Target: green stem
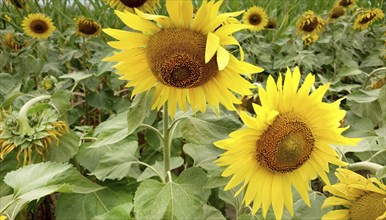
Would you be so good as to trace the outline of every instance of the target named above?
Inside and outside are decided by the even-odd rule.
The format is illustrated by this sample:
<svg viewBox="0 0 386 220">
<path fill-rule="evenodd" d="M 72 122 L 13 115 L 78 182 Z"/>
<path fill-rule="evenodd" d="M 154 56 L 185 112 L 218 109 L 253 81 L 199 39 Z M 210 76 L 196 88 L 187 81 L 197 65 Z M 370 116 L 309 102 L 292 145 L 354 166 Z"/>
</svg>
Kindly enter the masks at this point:
<svg viewBox="0 0 386 220">
<path fill-rule="evenodd" d="M 153 131 L 162 139 L 163 139 L 163 135 L 161 134 L 159 130 L 150 125 L 144 124 L 142 124 L 139 126 L 147 128 Z"/>
<path fill-rule="evenodd" d="M 166 177 L 167 173 L 170 169 L 170 149 L 169 124 L 169 118 L 167 104 L 165 103 L 163 107 L 163 149 L 164 164 L 165 170 L 165 175 Z"/>
<path fill-rule="evenodd" d="M 152 170 L 154 173 L 158 175 L 160 179 L 164 182 L 163 175 L 160 173 L 154 168 L 150 165 L 146 163 L 140 161 L 136 161 L 137 163 L 145 166 Z"/>
<path fill-rule="evenodd" d="M 38 102 L 46 99 L 50 99 L 52 97 L 49 95 L 44 95 L 33 98 L 26 103 L 25 103 L 20 110 L 18 115 L 19 127 L 20 130 L 19 131 L 23 134 L 28 134 L 31 128 L 29 125 L 27 115 L 27 113 L 30 107 L 34 104 Z"/>
<path fill-rule="evenodd" d="M 362 161 L 364 162 L 359 162 L 352 164 L 350 164 L 347 168 L 353 171 L 360 170 L 367 170 L 374 174 L 379 170 L 383 168 L 383 166 L 376 163 L 369 162 L 367 161 Z"/>
<path fill-rule="evenodd" d="M 365 82 L 363 83 L 362 88 L 362 89 L 366 89 L 367 85 L 371 78 L 377 74 L 379 72 L 386 71 L 386 67 L 381 67 L 383 68 L 378 68 L 372 71 L 367 77 Z"/>
</svg>

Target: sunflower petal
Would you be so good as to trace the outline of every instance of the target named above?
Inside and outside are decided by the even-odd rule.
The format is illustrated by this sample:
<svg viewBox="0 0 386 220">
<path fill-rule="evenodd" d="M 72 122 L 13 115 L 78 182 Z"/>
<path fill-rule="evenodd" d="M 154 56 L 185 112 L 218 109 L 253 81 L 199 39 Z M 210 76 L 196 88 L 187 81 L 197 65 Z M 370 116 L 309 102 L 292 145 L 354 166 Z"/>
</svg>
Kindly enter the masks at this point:
<svg viewBox="0 0 386 220">
<path fill-rule="evenodd" d="M 229 52 L 222 47 L 223 46 L 218 46 L 217 53 L 217 62 L 218 68 L 220 71 L 222 70 L 228 65 L 229 61 L 229 56 L 230 58 Z"/>
<path fill-rule="evenodd" d="M 205 53 L 205 63 L 208 63 L 214 55 L 218 49 L 219 48 L 219 44 L 220 40 L 218 36 L 210 32 L 209 32 L 207 36 L 206 46 Z"/>
</svg>

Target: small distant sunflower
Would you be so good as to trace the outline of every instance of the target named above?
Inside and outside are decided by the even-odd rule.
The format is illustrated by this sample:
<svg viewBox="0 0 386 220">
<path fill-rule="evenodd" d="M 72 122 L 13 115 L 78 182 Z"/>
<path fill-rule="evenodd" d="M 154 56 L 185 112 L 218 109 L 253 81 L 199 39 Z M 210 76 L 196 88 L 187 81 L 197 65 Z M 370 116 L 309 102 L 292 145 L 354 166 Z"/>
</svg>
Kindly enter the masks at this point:
<svg viewBox="0 0 386 220">
<path fill-rule="evenodd" d="M 254 114 L 255 113 L 253 107 L 252 103 L 259 104 L 260 104 L 260 102 L 259 98 L 257 94 L 253 95 L 250 95 L 241 97 L 241 105 L 240 103 L 237 107 L 238 110 L 242 111 L 246 111 L 250 113 L 250 114 Z"/>
<path fill-rule="evenodd" d="M 76 30 L 75 35 L 79 36 L 88 37 L 94 37 L 98 36 L 101 32 L 101 28 L 100 24 L 95 21 L 91 19 L 88 19 L 84 17 L 79 17 L 76 21 Z"/>
<path fill-rule="evenodd" d="M 377 8 L 373 9 L 368 9 L 359 14 L 355 20 L 354 25 L 354 30 L 357 29 L 363 30 L 368 28 L 368 26 L 377 20 L 380 20 L 384 18 L 384 13 L 381 9 Z"/>
<path fill-rule="evenodd" d="M 41 116 L 34 117 L 35 123 L 33 126 L 33 132 L 29 134 L 23 134 L 19 131 L 21 125 L 16 114 L 12 112 L 2 111 L 1 114 L 2 116 L 0 122 L 0 158 L 1 160 L 11 152 L 15 150 L 17 151 L 17 159 L 20 164 L 20 155 L 23 154 L 23 166 L 32 162 L 33 154 L 38 154 L 44 161 L 47 150 L 55 140 L 57 145 L 59 142 L 58 136 L 59 137 L 68 132 L 68 125 L 63 121 L 57 120 L 57 117 L 53 116 L 53 109 L 49 114 L 46 110 Z M 51 118 L 45 118 L 44 115 L 51 115 Z"/>
<path fill-rule="evenodd" d="M 244 11 L 243 20 L 244 24 L 252 25 L 251 30 L 258 31 L 263 30 L 264 28 L 268 23 L 268 18 L 267 14 L 263 8 L 255 6 L 251 6 L 245 13 Z"/>
<path fill-rule="evenodd" d="M 314 12 L 310 10 L 308 10 L 300 17 L 296 23 L 296 31 L 299 35 L 303 36 L 310 35 L 316 35 L 320 34 L 323 30 L 326 24 L 326 21 L 321 18 L 320 16 L 316 16 Z"/>
<path fill-rule="evenodd" d="M 340 17 L 346 14 L 346 9 L 344 7 L 340 6 L 334 6 L 329 13 L 328 17 L 328 21 L 332 22 L 339 18 Z"/>
<path fill-rule="evenodd" d="M 268 21 L 267 26 L 266 24 L 264 28 L 269 29 L 275 29 L 277 27 L 277 23 L 276 19 L 272 18 L 269 18 Z"/>
<path fill-rule="evenodd" d="M 386 219 L 386 185 L 383 184 L 375 178 L 366 178 L 350 170 L 338 168 L 336 173 L 335 173 L 339 180 L 336 184 L 324 187 L 324 191 L 328 191 L 334 195 L 326 199 L 321 207 L 324 208 L 334 206 L 339 206 L 340 208 L 329 212 L 322 217 L 322 220 L 334 219 L 345 220 L 351 219 L 352 220 L 365 220 L 363 219 L 381 220 Z"/>
<path fill-rule="evenodd" d="M 5 34 L 2 39 L 4 45 L 5 45 L 10 48 L 10 49 L 14 51 L 18 51 L 24 47 L 28 45 L 28 42 L 24 40 L 19 40 L 13 33 L 9 32 L 10 33 Z"/>
<path fill-rule="evenodd" d="M 303 36 L 302 38 L 304 45 L 310 46 L 312 44 L 316 41 L 318 40 L 319 36 L 320 35 L 306 35 L 308 36 Z"/>
<path fill-rule="evenodd" d="M 111 46 L 122 51 L 103 60 L 108 61 L 118 62 L 115 67 L 123 80 L 129 80 L 128 87 L 134 87 L 132 94 L 136 95 L 155 87 L 155 94 L 152 107 L 159 109 L 167 102 L 170 116 L 174 116 L 177 106 L 186 112 L 188 102 L 194 111 L 205 111 L 207 102 L 212 109 L 218 111 L 220 103 L 230 110 L 236 110 L 234 104 L 241 103 L 230 90 L 243 95 L 249 95 L 253 93 L 249 90 L 255 86 L 242 77 L 240 73 L 249 75 L 253 73 L 261 72 L 263 69 L 239 60 L 227 51 L 223 46 L 232 45 L 240 45 L 232 35 L 235 32 L 249 27 L 249 25 L 241 24 L 227 24 L 227 19 L 240 15 L 242 11 L 217 15 L 222 1 L 204 1 L 193 17 L 193 5 L 191 1 L 181 0 L 166 1 L 166 8 L 170 17 L 150 14 L 145 14 L 136 9 L 136 14 L 127 11 L 123 12 L 116 11 L 117 16 L 129 27 L 143 33 L 112 29 L 102 29 L 105 33 L 119 40 L 107 43 Z"/>
<path fill-rule="evenodd" d="M 309 94 L 315 79 L 314 75 L 308 74 L 302 86 L 298 89 L 301 74 L 296 66 L 293 73 L 288 69 L 283 83 L 281 74 L 276 84 L 273 78 L 269 76 L 265 90 L 260 86 L 258 92 L 261 105 L 252 104 L 256 115 L 254 118 L 241 111 L 240 116 L 246 127 L 231 133 L 229 139 L 222 140 L 214 143 L 217 147 L 224 149 L 225 151 L 216 162 L 220 166 L 227 166 L 222 175 L 226 177 L 233 176 L 224 190 L 232 189 L 243 183 L 235 195 L 244 190 L 244 197 L 243 201 L 247 206 L 253 202 L 252 213 L 254 214 L 262 207 L 263 218 L 272 204 L 276 219 L 281 219 L 284 206 L 288 209 L 289 213 L 293 216 L 292 184 L 308 206 L 310 206 L 310 201 L 308 195 L 310 180 L 314 179 L 319 175 L 324 182 L 329 184 L 329 180 L 326 174 L 329 170 L 329 163 L 340 165 L 347 165 L 338 159 L 338 155 L 330 145 L 334 144 L 343 145 L 355 145 L 359 139 L 342 137 L 341 133 L 348 128 L 339 128 L 339 122 L 345 115 L 345 111 L 339 109 L 340 100 L 329 104 L 321 101 L 330 84 L 321 86 Z"/>
<path fill-rule="evenodd" d="M 7 2 L 15 6 L 16 8 L 21 9 L 26 6 L 26 1 L 24 0 L 6 0 Z"/>
<path fill-rule="evenodd" d="M 335 6 L 341 6 L 347 8 L 351 8 L 355 7 L 355 0 L 338 0 L 335 4 Z"/>
<path fill-rule="evenodd" d="M 159 4 L 159 0 L 102 0 L 106 2 L 111 6 L 109 7 L 111 7 L 121 11 L 123 10 L 127 10 L 131 12 L 134 12 L 134 8 L 136 8 L 142 11 L 147 12 L 154 12 Z"/>
<path fill-rule="evenodd" d="M 24 19 L 22 25 L 25 33 L 30 36 L 37 39 L 45 39 L 52 35 L 55 29 L 55 27 L 51 19 L 51 18 L 44 14 L 38 13 L 34 13 L 36 14 L 30 14 L 25 18 Z"/>
</svg>

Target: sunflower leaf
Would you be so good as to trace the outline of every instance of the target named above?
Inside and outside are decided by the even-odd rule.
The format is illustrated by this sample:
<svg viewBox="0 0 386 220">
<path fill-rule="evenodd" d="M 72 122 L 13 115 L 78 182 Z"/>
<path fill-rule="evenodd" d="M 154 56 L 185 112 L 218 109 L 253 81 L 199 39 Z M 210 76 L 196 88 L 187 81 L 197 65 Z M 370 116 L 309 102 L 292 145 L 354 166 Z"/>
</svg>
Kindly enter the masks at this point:
<svg viewBox="0 0 386 220">
<path fill-rule="evenodd" d="M 210 194 L 210 190 L 202 188 L 205 183 L 206 175 L 204 171 L 199 168 L 190 168 L 181 173 L 181 174 L 174 182 L 163 183 L 150 179 L 144 180 L 139 187 L 134 198 L 134 209 L 137 219 L 203 219 L 204 211 L 203 206 Z"/>
<path fill-rule="evenodd" d="M 154 90 L 150 90 L 147 92 L 136 95 L 133 101 L 131 106 L 128 111 L 127 115 L 128 129 L 128 134 L 130 134 L 136 130 L 144 121 L 150 114 L 150 109 L 153 98 Z"/>
</svg>

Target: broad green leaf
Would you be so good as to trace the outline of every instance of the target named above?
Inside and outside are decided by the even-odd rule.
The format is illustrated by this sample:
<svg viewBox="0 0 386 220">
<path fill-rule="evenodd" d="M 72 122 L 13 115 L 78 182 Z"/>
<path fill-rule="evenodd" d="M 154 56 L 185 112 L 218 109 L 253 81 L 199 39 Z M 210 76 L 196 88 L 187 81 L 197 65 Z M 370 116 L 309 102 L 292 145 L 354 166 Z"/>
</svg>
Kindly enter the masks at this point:
<svg viewBox="0 0 386 220">
<path fill-rule="evenodd" d="M 70 219 L 83 220 L 93 219 L 95 217 L 100 215 L 107 214 L 113 209 L 120 205 L 130 203 L 132 202 L 133 196 L 131 191 L 128 187 L 124 185 L 125 186 L 117 186 L 106 188 L 105 189 L 87 194 L 61 194 L 59 197 L 57 206 L 55 211 L 56 219 L 59 220 L 66 220 Z"/>
<path fill-rule="evenodd" d="M 101 215 L 96 216 L 92 219 L 95 220 L 110 220 L 114 219 L 118 220 L 119 219 L 132 220 L 132 219 L 134 220 L 133 216 L 131 215 L 131 211 L 132 211 L 134 206 L 133 205 L 132 203 L 127 203 L 120 205 Z"/>
<path fill-rule="evenodd" d="M 97 191 L 104 188 L 92 182 L 83 176 L 73 167 L 69 164 L 47 162 L 45 163 L 33 164 L 8 173 L 4 178 L 4 182 L 13 188 L 14 190 L 11 201 L 13 204 L 5 211 L 13 218 L 20 211 L 23 206 L 29 202 L 53 193 L 54 192 L 61 192 L 66 193 L 70 192 L 77 193 L 88 193 Z M 6 204 L 2 203 L 1 206 Z"/>
<path fill-rule="evenodd" d="M 64 162 L 68 161 L 78 152 L 79 148 L 79 137 L 72 131 L 68 132 L 70 133 L 66 133 L 61 137 L 59 137 L 59 143 L 60 144 L 56 145 L 56 141 L 50 149 L 49 158 L 50 161 L 60 162 Z"/>
<path fill-rule="evenodd" d="M 95 92 L 91 93 L 86 96 L 86 100 L 90 106 L 107 111 L 112 111 L 113 109 L 114 99 L 114 92 L 110 89 L 107 88 L 100 91 Z"/>
<path fill-rule="evenodd" d="M 126 129 L 123 129 L 113 134 L 106 136 L 99 136 L 97 140 L 87 148 L 97 148 L 107 146 L 112 146 L 115 144 L 116 144 L 124 139 L 128 136 L 128 133 Z"/>
<path fill-rule="evenodd" d="M 105 121 L 99 124 L 95 129 L 94 134 L 99 137 L 108 136 L 109 136 L 122 130 L 127 130 L 128 125 L 127 122 L 127 111 L 121 113 L 116 115 L 117 116 L 112 117 Z"/>
<path fill-rule="evenodd" d="M 52 104 L 54 105 L 57 110 L 61 113 L 67 112 L 71 107 L 71 102 L 70 104 L 71 97 L 71 93 L 67 90 L 59 90 L 52 94 L 51 99 Z"/>
<path fill-rule="evenodd" d="M 221 175 L 223 172 L 225 168 L 221 167 L 218 167 L 220 168 L 214 170 L 210 170 L 208 173 L 208 180 L 204 186 L 204 188 L 213 188 L 222 187 L 226 185 L 230 181 L 231 177 L 224 177 Z"/>
<path fill-rule="evenodd" d="M 4 97 L 8 94 L 14 89 L 17 84 L 18 80 L 13 77 L 9 74 L 7 73 L 0 73 L 0 101 L 3 101 L 3 97 Z"/>
<path fill-rule="evenodd" d="M 202 219 L 209 220 L 226 220 L 226 219 L 222 214 L 220 211 L 213 207 L 208 205 L 204 204 L 204 211 Z"/>
<path fill-rule="evenodd" d="M 144 180 L 139 187 L 134 198 L 134 208 L 137 219 L 154 219 L 152 220 L 161 219 L 194 219 L 201 218 L 204 212 L 203 205 L 209 197 L 210 190 L 202 189 L 207 175 L 200 168 L 190 168 L 181 173 L 181 174 L 175 181 L 166 183 L 165 184 L 151 179 Z"/>
<path fill-rule="evenodd" d="M 326 199 L 325 195 L 322 194 L 318 192 L 311 192 L 309 195 L 311 203 L 311 207 L 307 206 L 302 199 L 300 199 L 294 202 L 294 216 L 290 219 L 321 219 L 321 217 L 332 209 L 333 208 L 324 208 L 322 209 L 321 207 L 325 199 Z M 283 219 L 287 217 L 283 214 Z M 284 212 L 284 214 L 289 214 L 288 213 L 288 212 Z M 286 216 L 290 217 L 289 215 Z"/>
<path fill-rule="evenodd" d="M 12 188 L 5 183 L 4 180 L 5 175 L 10 172 L 17 169 L 18 167 L 18 163 L 16 157 L 17 156 L 16 152 L 10 152 L 4 159 L 0 161 L 0 197 L 12 194 Z"/>
<path fill-rule="evenodd" d="M 226 138 L 229 134 L 231 132 L 241 127 L 242 125 L 238 119 L 232 114 L 225 114 L 220 116 L 216 115 L 212 112 L 208 112 L 204 114 L 202 113 L 197 114 L 196 117 L 191 116 L 183 118 L 181 118 L 178 127 L 183 138 L 185 138 L 188 142 L 196 144 L 211 144 L 216 141 Z"/>
<path fill-rule="evenodd" d="M 21 85 L 19 82 L 14 88 L 14 89 L 5 95 L 4 100 L 1 100 L 2 102 L 0 106 L 0 107 L 5 109 L 12 105 L 13 101 L 17 98 L 22 95 L 24 95 L 24 93 L 20 92 Z"/>
<path fill-rule="evenodd" d="M 99 179 L 103 181 L 107 179 L 117 179 L 119 180 L 128 176 L 131 174 L 131 168 L 133 164 L 137 164 L 138 158 L 137 151 L 138 143 L 133 141 L 134 142 L 130 142 L 120 145 L 112 146 L 112 150 L 103 155 L 100 160 L 95 170 L 90 174 L 95 176 Z"/>
<path fill-rule="evenodd" d="M 205 145 L 207 146 L 202 145 L 192 144 L 188 143 L 183 146 L 183 151 L 188 155 L 194 160 L 193 166 L 196 166 L 201 167 L 206 170 L 211 170 L 218 169 L 218 166 L 214 164 L 214 159 L 215 161 L 221 152 L 221 150 L 217 148 L 216 148 L 212 145 Z"/>
<path fill-rule="evenodd" d="M 152 100 L 153 100 L 154 90 L 149 90 L 148 92 L 144 92 L 135 96 L 131 106 L 128 111 L 127 115 L 128 129 L 128 134 L 130 134 L 136 130 L 144 121 L 150 115 L 150 111 Z"/>
<path fill-rule="evenodd" d="M 351 101 L 353 101 L 357 103 L 369 103 L 374 101 L 378 99 L 379 98 L 381 89 L 368 90 L 364 90 L 360 89 L 351 94 L 347 95 L 347 99 Z"/>
<path fill-rule="evenodd" d="M 137 181 L 139 182 L 150 178 L 154 176 L 159 176 L 162 180 L 165 179 L 165 170 L 164 161 L 156 161 L 155 164 L 151 165 L 152 169 L 148 167 L 144 170 L 142 174 L 138 177 Z M 181 157 L 171 157 L 170 160 L 170 169 L 172 170 L 182 165 L 184 161 Z M 157 173 L 155 172 L 156 170 L 157 172 Z"/>
<path fill-rule="evenodd" d="M 363 71 L 362 71 L 358 68 L 352 68 L 345 66 L 341 68 L 337 76 L 338 77 L 342 77 L 358 75 L 363 73 Z"/>
<path fill-rule="evenodd" d="M 93 76 L 93 74 L 86 73 L 81 71 L 77 72 L 75 72 L 60 76 L 59 78 L 63 78 L 64 79 L 69 78 L 74 80 L 76 84 L 85 79 L 89 78 Z"/>
</svg>

